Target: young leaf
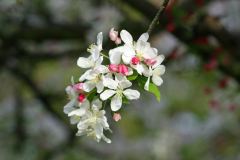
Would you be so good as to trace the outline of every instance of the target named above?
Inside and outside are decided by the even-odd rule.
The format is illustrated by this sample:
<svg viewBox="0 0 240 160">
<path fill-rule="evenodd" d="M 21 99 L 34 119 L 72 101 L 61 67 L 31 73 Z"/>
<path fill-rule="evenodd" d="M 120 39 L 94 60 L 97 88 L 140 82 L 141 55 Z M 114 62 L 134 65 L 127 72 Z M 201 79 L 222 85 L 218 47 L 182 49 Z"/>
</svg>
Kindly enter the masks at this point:
<svg viewBox="0 0 240 160">
<path fill-rule="evenodd" d="M 149 92 L 150 92 L 155 95 L 155 96 L 158 102 L 159 101 L 160 103 L 161 95 L 158 87 L 152 83 L 150 83 L 149 86 Z"/>
<path fill-rule="evenodd" d="M 138 74 L 135 70 L 133 73 L 133 74 L 127 77 L 128 80 L 131 81 L 135 80 L 138 76 Z"/>
</svg>

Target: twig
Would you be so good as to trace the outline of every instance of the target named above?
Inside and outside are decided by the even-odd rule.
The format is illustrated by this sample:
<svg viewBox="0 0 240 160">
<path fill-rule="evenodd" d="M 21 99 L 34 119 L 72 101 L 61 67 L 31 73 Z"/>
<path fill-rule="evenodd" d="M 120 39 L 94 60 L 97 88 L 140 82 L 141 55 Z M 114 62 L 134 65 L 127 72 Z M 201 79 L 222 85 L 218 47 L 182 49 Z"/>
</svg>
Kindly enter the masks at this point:
<svg viewBox="0 0 240 160">
<path fill-rule="evenodd" d="M 165 9 L 166 8 L 169 1 L 170 0 L 165 0 L 163 4 L 160 8 L 156 14 L 154 18 L 149 26 L 147 31 L 149 35 L 150 35 L 153 29 L 157 23 L 159 19 L 160 16 L 164 13 Z"/>
</svg>

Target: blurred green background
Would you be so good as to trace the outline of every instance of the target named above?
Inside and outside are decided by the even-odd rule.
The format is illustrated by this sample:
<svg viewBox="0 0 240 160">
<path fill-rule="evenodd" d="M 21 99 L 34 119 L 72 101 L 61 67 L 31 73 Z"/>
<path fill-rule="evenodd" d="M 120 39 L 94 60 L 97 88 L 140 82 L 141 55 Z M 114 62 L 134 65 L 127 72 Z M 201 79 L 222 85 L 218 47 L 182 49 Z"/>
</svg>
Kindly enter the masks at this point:
<svg viewBox="0 0 240 160">
<path fill-rule="evenodd" d="M 6 0 L 0 0 L 0 140 L 0 160 L 40 160 L 44 159 L 61 160 L 216 160 L 240 160 L 240 68 L 240 1 L 236 0 L 171 0 L 164 14 L 160 19 L 151 36 L 150 41 L 166 58 L 165 63 L 167 69 L 163 78 L 165 83 L 160 87 L 161 93 L 161 100 L 159 104 L 153 95 L 143 92 L 140 100 L 132 102 L 123 109 L 121 121 L 117 123 L 112 121 L 111 114 L 107 115 L 113 133 L 108 135 L 113 140 L 111 145 L 102 142 L 98 143 L 86 137 L 75 137 L 76 126 L 71 126 L 68 118 L 63 112 L 63 107 L 68 101 L 65 92 L 65 87 L 70 84 L 71 75 L 77 79 L 83 71 L 76 65 L 77 57 L 87 55 L 86 49 L 90 43 L 95 42 L 97 33 L 101 31 L 104 33 L 104 41 L 106 48 L 110 42 L 108 38 L 108 32 L 113 27 L 118 30 L 126 29 L 137 39 L 139 35 L 147 30 L 148 26 L 161 5 L 163 0 Z"/>
</svg>

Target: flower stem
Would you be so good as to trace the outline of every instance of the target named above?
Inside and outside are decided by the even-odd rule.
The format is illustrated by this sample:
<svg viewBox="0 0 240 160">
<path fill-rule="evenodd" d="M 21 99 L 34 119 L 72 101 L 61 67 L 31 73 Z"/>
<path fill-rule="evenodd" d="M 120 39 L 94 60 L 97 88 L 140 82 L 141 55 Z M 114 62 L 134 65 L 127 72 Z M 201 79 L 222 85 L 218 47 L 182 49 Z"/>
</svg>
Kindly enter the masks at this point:
<svg viewBox="0 0 240 160">
<path fill-rule="evenodd" d="M 164 3 L 163 4 L 159 9 L 151 23 L 148 28 L 147 33 L 150 35 L 153 29 L 157 23 L 159 19 L 160 16 L 164 13 L 165 9 L 166 8 L 169 1 L 170 0 L 164 0 Z"/>
<path fill-rule="evenodd" d="M 103 54 L 104 53 L 100 53 L 103 57 L 109 59 L 109 57 L 108 56 Z"/>
</svg>

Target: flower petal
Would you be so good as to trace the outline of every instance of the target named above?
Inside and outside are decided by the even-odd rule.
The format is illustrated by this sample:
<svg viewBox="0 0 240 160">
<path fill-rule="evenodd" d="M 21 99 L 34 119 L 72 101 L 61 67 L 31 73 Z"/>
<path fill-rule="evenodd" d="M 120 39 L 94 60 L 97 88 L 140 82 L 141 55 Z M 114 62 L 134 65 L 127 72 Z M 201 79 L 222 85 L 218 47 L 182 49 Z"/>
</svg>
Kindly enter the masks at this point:
<svg viewBox="0 0 240 160">
<path fill-rule="evenodd" d="M 114 110 L 114 112 L 120 109 L 122 105 L 122 97 L 117 94 L 111 99 L 111 108 L 113 112 Z"/>
<path fill-rule="evenodd" d="M 112 79 L 110 78 L 103 78 L 103 84 L 106 88 L 107 87 L 111 89 L 115 89 L 113 90 L 117 89 L 118 83 Z"/>
<path fill-rule="evenodd" d="M 104 66 L 105 65 L 100 65 L 96 68 L 97 72 L 104 74 L 109 72 L 109 71 L 108 67 Z"/>
<path fill-rule="evenodd" d="M 132 65 L 132 69 L 133 67 L 141 76 L 144 70 L 143 64 L 138 64 L 136 65 Z"/>
<path fill-rule="evenodd" d="M 104 92 L 100 94 L 100 96 L 101 100 L 105 101 L 106 100 L 112 96 L 117 92 L 113 90 L 105 90 Z"/>
<path fill-rule="evenodd" d="M 144 59 L 152 59 L 157 57 L 157 52 L 155 52 L 155 50 L 153 48 L 149 47 L 145 47 L 143 51 L 143 55 Z"/>
<path fill-rule="evenodd" d="M 77 65 L 82 68 L 91 68 L 92 66 L 91 58 L 79 57 L 77 61 Z"/>
<path fill-rule="evenodd" d="M 85 81 L 88 76 L 89 78 L 89 76 L 92 71 L 92 69 L 87 70 L 85 73 L 83 73 L 79 79 L 80 82 L 84 81 L 84 79 Z"/>
<path fill-rule="evenodd" d="M 88 81 L 84 83 L 83 86 L 83 90 L 87 92 L 93 91 L 92 90 L 96 87 L 96 83 L 91 81 Z"/>
<path fill-rule="evenodd" d="M 93 100 L 92 104 L 92 108 L 93 110 L 97 110 L 97 111 L 101 109 L 102 107 L 102 103 L 98 98 L 94 100 Z"/>
<path fill-rule="evenodd" d="M 153 75 L 158 75 L 159 76 L 164 74 L 165 72 L 165 66 L 163 65 L 159 65 L 158 67 L 153 70 Z"/>
<path fill-rule="evenodd" d="M 139 37 L 138 41 L 140 40 L 146 42 L 147 42 L 149 38 L 149 34 L 148 33 L 144 33 Z"/>
<path fill-rule="evenodd" d="M 89 49 L 88 48 L 88 52 L 92 53 L 91 54 L 91 58 L 92 56 L 93 61 L 97 61 L 97 59 L 98 59 L 100 55 L 100 50 L 99 52 L 98 46 L 94 45 L 91 45 Z"/>
<path fill-rule="evenodd" d="M 97 92 L 97 93 L 101 93 L 103 91 L 104 87 L 103 83 L 104 82 L 100 81 L 96 84 Z"/>
<path fill-rule="evenodd" d="M 155 85 L 160 86 L 163 82 L 162 78 L 160 76 L 154 75 L 153 74 L 152 80 Z"/>
<path fill-rule="evenodd" d="M 101 31 L 99 34 L 98 32 L 97 39 L 97 45 L 100 52 L 102 49 L 103 35 Z"/>
<path fill-rule="evenodd" d="M 149 76 L 144 86 L 144 89 L 147 91 L 149 91 L 149 88 L 150 78 Z"/>
<path fill-rule="evenodd" d="M 120 64 L 121 60 L 121 57 L 124 51 L 123 48 L 125 47 L 122 46 L 120 47 L 118 47 L 110 50 L 109 53 L 110 63 L 113 64 Z"/>
<path fill-rule="evenodd" d="M 100 56 L 95 62 L 95 66 L 93 67 L 98 67 L 100 64 L 101 66 L 101 64 L 103 61 L 103 56 Z"/>
<path fill-rule="evenodd" d="M 163 56 L 165 55 L 159 55 L 158 57 L 157 55 L 156 62 L 152 67 L 155 68 L 160 65 L 163 61 L 165 57 Z"/>
<path fill-rule="evenodd" d="M 75 115 L 73 116 L 71 116 L 70 119 L 70 123 L 72 124 L 76 124 L 80 121 L 80 117 Z"/>
<path fill-rule="evenodd" d="M 125 65 L 126 64 L 130 64 L 130 63 L 132 59 L 136 54 L 134 49 L 132 48 L 134 47 L 128 46 L 124 46 L 123 50 L 125 50 L 123 52 L 122 59 Z"/>
<path fill-rule="evenodd" d="M 72 111 L 69 113 L 68 114 L 69 118 L 71 116 L 75 116 L 73 115 L 78 116 L 83 116 L 86 112 L 87 111 L 83 108 L 78 108 L 80 109 L 76 109 Z"/>
<path fill-rule="evenodd" d="M 133 85 L 132 84 L 129 80 L 123 80 L 119 82 L 119 86 L 123 89 L 128 88 Z"/>
<path fill-rule="evenodd" d="M 130 100 L 137 99 L 141 96 L 140 95 L 139 91 L 131 89 L 126 89 L 126 91 L 125 89 L 123 93 L 127 98 L 128 99 Z"/>
<path fill-rule="evenodd" d="M 121 38 L 124 43 L 130 45 L 134 44 L 133 43 L 133 39 L 131 35 L 128 31 L 124 30 L 123 29 L 120 33 Z"/>
<path fill-rule="evenodd" d="M 72 99 L 74 100 L 72 100 L 69 102 L 64 106 L 64 113 L 67 114 L 70 112 L 74 110 L 74 105 L 76 104 L 76 100 Z"/>
</svg>

